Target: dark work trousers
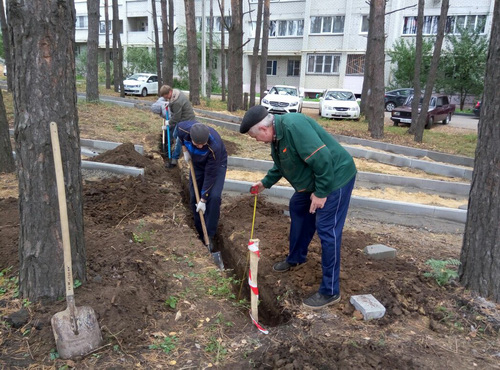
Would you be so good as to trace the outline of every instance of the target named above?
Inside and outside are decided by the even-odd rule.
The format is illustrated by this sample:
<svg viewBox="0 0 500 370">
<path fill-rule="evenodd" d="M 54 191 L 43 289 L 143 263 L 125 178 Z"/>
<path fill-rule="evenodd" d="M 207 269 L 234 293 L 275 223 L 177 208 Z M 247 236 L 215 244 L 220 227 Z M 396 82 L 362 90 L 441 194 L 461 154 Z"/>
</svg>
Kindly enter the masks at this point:
<svg viewBox="0 0 500 370">
<path fill-rule="evenodd" d="M 340 256 L 342 233 L 355 180 L 355 176 L 350 182 L 343 187 L 330 193 L 322 209 L 317 209 L 315 215 L 309 212 L 311 201 L 311 193 L 295 192 L 290 201 L 289 205 L 291 220 L 289 254 L 287 258 L 288 263 L 293 264 L 306 262 L 307 250 L 316 230 L 320 239 L 322 250 L 322 281 L 318 292 L 327 295 L 335 295 L 340 293 L 339 275 L 340 271 Z"/>
<path fill-rule="evenodd" d="M 216 233 L 220 215 L 221 197 L 227 169 L 227 165 L 225 164 L 219 167 L 215 183 L 209 192 L 209 196 L 206 205 L 206 210 L 204 214 L 205 224 L 206 222 L 207 233 L 209 237 L 214 237 Z M 196 212 L 196 198 L 194 193 L 194 189 L 191 176 L 190 177 L 190 200 L 191 206 L 194 216 L 195 226 L 201 238 L 203 239 L 203 232 L 199 212 Z M 204 172 L 195 169 L 195 174 L 199 192 L 201 191 L 204 179 Z"/>
</svg>

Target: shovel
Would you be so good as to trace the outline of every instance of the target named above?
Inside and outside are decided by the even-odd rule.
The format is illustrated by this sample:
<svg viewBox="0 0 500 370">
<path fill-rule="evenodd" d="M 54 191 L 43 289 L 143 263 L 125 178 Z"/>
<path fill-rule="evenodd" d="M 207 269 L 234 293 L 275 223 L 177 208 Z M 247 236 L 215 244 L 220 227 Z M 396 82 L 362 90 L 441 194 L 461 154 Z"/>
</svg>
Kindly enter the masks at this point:
<svg viewBox="0 0 500 370">
<path fill-rule="evenodd" d="M 215 264 L 217 265 L 220 270 L 224 270 L 224 264 L 220 252 L 213 252 L 214 247 L 208 236 L 204 218 L 204 215 L 202 211 L 199 211 L 199 214 L 203 232 L 205 244 L 211 254 Z M 200 199 L 196 177 L 193 165 L 190 159 L 189 164 L 196 200 L 197 203 L 199 203 Z"/>
<path fill-rule="evenodd" d="M 63 171 L 57 127 L 56 123 L 50 122 L 50 129 L 58 195 L 59 210 L 60 214 L 64 262 L 64 269 L 67 307 L 64 311 L 56 313 L 51 319 L 51 323 L 56 343 L 58 353 L 61 358 L 66 359 L 85 355 L 99 347 L 102 340 L 101 332 L 96 317 L 95 311 L 90 307 L 76 307 L 75 303 L 73 287 L 72 264 L 69 230 Z"/>
</svg>

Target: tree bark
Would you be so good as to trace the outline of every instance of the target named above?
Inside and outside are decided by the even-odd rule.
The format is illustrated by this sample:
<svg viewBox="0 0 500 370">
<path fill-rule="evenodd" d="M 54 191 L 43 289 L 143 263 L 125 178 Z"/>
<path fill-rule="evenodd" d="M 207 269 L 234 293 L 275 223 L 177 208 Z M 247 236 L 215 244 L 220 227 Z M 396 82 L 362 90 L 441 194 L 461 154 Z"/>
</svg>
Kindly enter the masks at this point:
<svg viewBox="0 0 500 370">
<path fill-rule="evenodd" d="M 209 23 L 209 45 L 208 47 L 209 51 L 208 60 L 209 58 L 208 65 L 208 69 L 207 88 L 206 95 L 209 100 L 211 98 L 212 86 L 213 63 L 213 29 L 214 25 L 213 6 L 213 0 L 210 0 Z"/>
<path fill-rule="evenodd" d="M 163 84 L 172 84 L 172 80 L 168 78 L 168 55 L 171 51 L 169 39 L 168 28 L 167 0 L 160 0 L 161 10 L 162 32 L 162 45 L 163 49 L 162 58 L 162 68 Z"/>
<path fill-rule="evenodd" d="M 8 91 L 12 91 L 12 60 L 10 40 L 9 31 L 6 19 L 4 5 L 3 1 L 0 1 L 0 23 L 1 27 L 3 44 L 4 50 L 5 64 L 7 68 L 7 85 Z"/>
<path fill-rule="evenodd" d="M 468 289 L 472 290 L 484 297 L 492 297 L 496 302 L 500 302 L 500 152 L 497 147 L 500 140 L 500 126 L 497 121 L 500 116 L 500 95 L 497 90 L 500 82 L 500 29 L 500 2 L 496 0 L 494 9 L 486 73 L 485 78 L 484 97 L 481 108 L 481 115 L 478 127 L 478 139 L 469 202 L 468 212 L 463 243 L 460 260 L 461 264 L 459 271 L 460 282 Z"/>
<path fill-rule="evenodd" d="M 385 89 L 384 82 L 384 72 L 380 70 L 384 63 L 385 56 L 384 52 L 385 48 L 385 36 L 384 32 L 385 18 L 385 0 L 370 0 L 370 9 L 367 51 L 365 59 L 365 70 L 362 99 L 363 111 L 368 121 L 368 129 L 372 138 L 382 138 L 384 134 L 384 93 Z"/>
<path fill-rule="evenodd" d="M 221 99 L 223 102 L 226 101 L 226 62 L 225 41 L 225 34 L 226 26 L 224 15 L 225 17 L 225 7 L 224 5 L 225 1 L 220 1 L 221 23 L 221 53 L 220 51 L 221 57 Z"/>
<path fill-rule="evenodd" d="M 193 105 L 200 105 L 200 79 L 199 62 L 197 42 L 195 18 L 195 4 L 194 0 L 185 0 L 186 27 L 188 55 L 189 87 L 190 92 L 189 97 L 190 100 Z"/>
<path fill-rule="evenodd" d="M 174 18 L 174 0 L 169 0 L 168 4 L 169 6 L 168 14 L 169 18 L 168 27 L 169 51 L 167 55 L 167 59 L 168 63 L 167 64 L 168 68 L 167 69 L 166 79 L 173 87 L 174 77 L 174 65 L 175 47 L 174 38 L 175 34 L 174 23 L 175 19 Z"/>
<path fill-rule="evenodd" d="M 7 121 L 6 111 L 3 99 L 3 95 L 0 88 L 0 173 L 9 173 L 14 172 L 15 168 L 15 163 L 14 158 L 12 152 L 12 147 L 10 138 L 8 120 Z"/>
<path fill-rule="evenodd" d="M 243 60 L 243 52 L 242 48 L 243 44 L 243 31 L 242 27 L 243 9 L 241 0 L 231 0 L 231 7 L 232 13 L 231 17 L 232 23 L 229 32 L 229 46 L 228 50 L 229 56 L 229 64 L 228 73 L 231 77 L 231 82 L 228 86 L 228 94 L 227 107 L 228 111 L 233 112 L 242 108 L 243 92 L 243 70 L 242 66 Z"/>
<path fill-rule="evenodd" d="M 120 70 L 119 61 L 119 51 L 118 47 L 119 29 L 119 17 L 118 0 L 112 0 L 112 11 L 113 15 L 112 24 L 113 46 L 113 73 L 114 91 L 117 92 L 119 91 L 120 87 L 119 68 Z"/>
<path fill-rule="evenodd" d="M 65 295 L 61 230 L 53 159 L 50 136 L 49 124 L 52 120 L 58 124 L 65 181 L 74 277 L 82 282 L 86 280 L 83 224 L 81 164 L 78 122 L 74 47 L 75 43 L 75 6 L 72 0 L 52 2 L 9 0 L 9 24 L 13 34 L 14 65 L 19 66 L 13 70 L 15 125 L 15 137 L 19 183 L 20 234 L 19 239 L 20 272 L 19 287 L 21 296 L 35 302 L 43 298 L 53 300 Z"/>
<path fill-rule="evenodd" d="M 415 63 L 413 81 L 414 94 L 411 106 L 412 113 L 411 118 L 411 124 L 408 132 L 413 135 L 416 131 L 419 114 L 420 116 L 419 109 L 421 94 L 421 73 L 423 54 L 423 32 L 424 14 L 425 0 L 418 0 L 417 30 L 416 38 L 415 51 Z"/>
<path fill-rule="evenodd" d="M 86 92 L 86 98 L 87 102 L 99 102 L 98 74 L 98 51 L 99 29 L 99 21 L 100 17 L 99 12 L 100 0 L 87 0 L 88 22 L 87 58 Z"/>
<path fill-rule="evenodd" d="M 439 67 L 439 62 L 444 35 L 449 5 L 449 0 L 442 0 L 441 10 L 438 25 L 437 35 L 432 58 L 424 95 L 421 107 L 422 114 L 419 115 L 414 134 L 414 141 L 418 142 L 422 142 L 423 138 L 424 127 L 427 125 L 427 116 L 424 112 L 428 112 L 429 105 L 432 92 L 436 80 L 438 67 Z"/>
<path fill-rule="evenodd" d="M 106 73 L 105 79 L 106 89 L 111 89 L 110 63 L 110 50 L 109 27 L 109 11 L 108 6 L 109 8 L 108 0 L 104 0 L 105 23 L 105 75 Z"/>
<path fill-rule="evenodd" d="M 160 52 L 159 35 L 157 17 L 156 4 L 156 0 L 151 0 L 152 8 L 153 25 L 155 38 L 155 52 L 156 62 L 158 81 L 158 95 L 159 97 L 159 92 L 162 85 L 163 84 L 162 79 L 162 74 L 161 61 Z"/>
<path fill-rule="evenodd" d="M 268 45 L 269 37 L 270 15 L 270 0 L 264 0 L 263 20 L 262 39 L 261 53 L 260 62 L 260 99 L 263 98 L 267 89 L 267 67 Z"/>
<path fill-rule="evenodd" d="M 261 34 L 262 22 L 262 16 L 263 0 L 258 0 L 257 12 L 256 19 L 256 28 L 251 67 L 250 95 L 250 100 L 249 107 L 255 106 L 256 88 L 257 70 L 259 58 L 259 50 Z"/>
</svg>

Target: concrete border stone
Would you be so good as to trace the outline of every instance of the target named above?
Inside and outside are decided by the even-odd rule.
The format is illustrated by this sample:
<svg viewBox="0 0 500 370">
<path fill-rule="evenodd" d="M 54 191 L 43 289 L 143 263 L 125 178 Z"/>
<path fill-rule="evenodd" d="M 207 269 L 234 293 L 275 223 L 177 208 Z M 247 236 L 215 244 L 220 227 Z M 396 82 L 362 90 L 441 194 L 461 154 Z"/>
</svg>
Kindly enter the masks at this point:
<svg viewBox="0 0 500 370">
<path fill-rule="evenodd" d="M 89 161 L 82 160 L 82 166 L 81 164 L 82 169 L 95 170 L 99 170 L 118 174 L 134 176 L 144 176 L 144 169 L 135 167 L 118 165 L 114 164 L 105 163 Z"/>
</svg>

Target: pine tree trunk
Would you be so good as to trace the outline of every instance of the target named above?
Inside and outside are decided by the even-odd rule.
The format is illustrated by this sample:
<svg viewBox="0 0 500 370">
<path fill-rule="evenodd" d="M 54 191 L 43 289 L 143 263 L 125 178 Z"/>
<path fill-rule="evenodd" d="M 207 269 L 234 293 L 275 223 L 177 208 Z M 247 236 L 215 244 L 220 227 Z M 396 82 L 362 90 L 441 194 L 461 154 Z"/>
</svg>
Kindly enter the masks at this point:
<svg viewBox="0 0 500 370">
<path fill-rule="evenodd" d="M 209 48 L 208 63 L 208 71 L 207 88 L 206 95 L 209 100 L 211 98 L 212 86 L 213 63 L 213 29 L 214 25 L 213 6 L 213 0 L 210 0 L 209 23 L 209 43 L 208 50 Z"/>
<path fill-rule="evenodd" d="M 264 0 L 263 22 L 262 37 L 262 41 L 260 63 L 260 99 L 263 98 L 267 89 L 267 67 L 268 45 L 269 37 L 270 15 L 270 0 Z"/>
<path fill-rule="evenodd" d="M 172 86 L 172 81 L 168 77 L 168 60 L 167 56 L 171 51 L 169 44 L 168 23 L 167 0 L 160 0 L 161 10 L 162 34 L 162 46 L 163 50 L 162 57 L 162 68 L 163 84 L 166 84 Z"/>
<path fill-rule="evenodd" d="M 165 79 L 173 86 L 174 78 L 174 65 L 175 47 L 174 38 L 175 34 L 174 25 L 174 0 L 169 0 L 168 4 L 169 6 L 168 14 L 169 18 L 168 27 L 168 31 L 169 47 L 167 55 L 167 71 Z"/>
<path fill-rule="evenodd" d="M 417 131 L 416 130 L 419 114 L 420 116 L 419 109 L 421 94 L 421 73 L 422 59 L 423 37 L 424 10 L 425 4 L 425 0 L 418 0 L 417 30 L 416 36 L 415 53 L 415 67 L 413 81 L 414 94 L 411 106 L 412 113 L 411 118 L 411 124 L 408 133 L 413 134 Z"/>
<path fill-rule="evenodd" d="M 195 4 L 194 0 L 185 0 L 186 27 L 188 55 L 189 87 L 190 92 L 189 97 L 190 100 L 193 105 L 200 105 L 200 79 L 199 62 L 197 42 L 195 18 Z"/>
<path fill-rule="evenodd" d="M 262 20 L 262 16 L 263 0 L 258 0 L 257 12 L 256 19 L 256 28 L 251 67 L 250 95 L 250 100 L 249 107 L 255 106 L 256 90 L 257 70 L 259 59 L 259 49 L 261 36 Z"/>
<path fill-rule="evenodd" d="M 99 0 L 87 0 L 88 22 L 87 58 L 86 94 L 86 98 L 87 102 L 99 102 L 98 74 L 98 55 L 99 21 L 100 17 L 99 12 Z"/>
<path fill-rule="evenodd" d="M 460 281 L 465 287 L 479 293 L 482 297 L 492 297 L 496 302 L 500 302 L 500 152 L 497 147 L 500 140 L 500 126 L 497 121 L 500 116 L 500 95 L 497 90 L 500 83 L 500 21 L 500 2 L 496 1 L 494 9 L 489 51 L 485 79 L 484 97 L 481 108 L 481 115 L 478 127 L 478 139 L 469 202 L 468 212 L 463 245 L 461 254 Z"/>
<path fill-rule="evenodd" d="M 157 17 L 156 4 L 156 0 L 151 0 L 152 8 L 153 25 L 155 38 L 155 52 L 156 62 L 158 81 L 158 94 L 159 96 L 159 92 L 162 85 L 162 76 L 161 59 L 160 52 L 159 35 Z"/>
<path fill-rule="evenodd" d="M 119 48 L 118 44 L 119 34 L 119 17 L 118 0 L 112 0 L 112 9 L 113 17 L 112 24 L 113 46 L 113 69 L 114 91 L 118 92 L 120 88 L 120 82 L 119 71 L 120 67 L 119 62 Z"/>
<path fill-rule="evenodd" d="M 241 0 L 231 0 L 232 22 L 229 32 L 229 46 L 228 50 L 229 56 L 229 64 L 228 73 L 231 77 L 231 82 L 228 86 L 228 98 L 227 105 L 228 111 L 233 112 L 242 108 L 243 94 L 243 69 L 242 65 L 243 61 L 243 53 L 242 49 L 243 39 L 243 31 L 242 26 L 243 10 Z"/>
<path fill-rule="evenodd" d="M 73 0 L 50 2 L 9 0 L 9 22 L 13 36 L 14 64 L 23 68 L 13 70 L 15 122 L 15 136 L 19 183 L 20 234 L 19 239 L 20 272 L 19 287 L 21 296 L 33 302 L 43 298 L 54 300 L 65 295 L 61 230 L 54 165 L 50 137 L 49 124 L 52 120 L 58 124 L 66 191 L 74 278 L 86 281 L 83 223 L 81 166 L 75 76 L 75 8 Z"/>
<path fill-rule="evenodd" d="M 3 99 L 3 95 L 0 88 L 0 173 L 10 173 L 15 171 L 15 163 L 14 158 L 12 152 L 12 147 L 10 138 L 8 120 L 7 121 L 6 111 Z"/>
<path fill-rule="evenodd" d="M 106 89 L 111 89 L 111 85 L 110 64 L 110 50 L 109 27 L 109 7 L 108 0 L 104 0 L 105 22 L 105 72 L 106 76 L 105 79 Z"/>
<path fill-rule="evenodd" d="M 221 57 L 221 99 L 223 102 L 226 101 L 226 63 L 225 40 L 225 33 L 226 29 L 225 16 L 225 12 L 224 1 L 220 1 L 221 21 L 221 49 L 220 53 Z"/>
<path fill-rule="evenodd" d="M 4 5 L 3 1 L 0 1 L 0 21 L 2 36 L 3 43 L 5 64 L 7 68 L 8 73 L 7 74 L 7 85 L 8 91 L 12 91 L 12 72 L 13 68 L 12 63 L 11 48 L 10 41 L 9 32 L 6 19 Z"/>
</svg>

